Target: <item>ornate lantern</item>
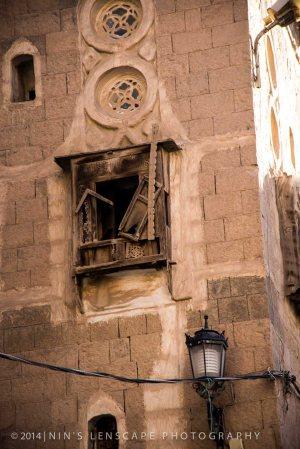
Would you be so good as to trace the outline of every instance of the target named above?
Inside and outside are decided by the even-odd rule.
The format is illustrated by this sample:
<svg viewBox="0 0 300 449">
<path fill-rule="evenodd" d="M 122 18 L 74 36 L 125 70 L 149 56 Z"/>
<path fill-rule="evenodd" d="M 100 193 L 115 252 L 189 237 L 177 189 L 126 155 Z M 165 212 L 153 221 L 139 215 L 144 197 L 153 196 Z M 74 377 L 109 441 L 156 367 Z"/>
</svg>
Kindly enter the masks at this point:
<svg viewBox="0 0 300 449">
<path fill-rule="evenodd" d="M 224 335 L 224 334 L 208 328 L 208 316 L 205 316 L 205 323 L 204 328 L 196 332 L 194 336 L 186 335 L 186 343 L 189 350 L 190 359 L 194 378 L 197 379 L 203 377 L 223 377 L 225 364 L 226 352 L 228 345 L 227 340 Z"/>
</svg>

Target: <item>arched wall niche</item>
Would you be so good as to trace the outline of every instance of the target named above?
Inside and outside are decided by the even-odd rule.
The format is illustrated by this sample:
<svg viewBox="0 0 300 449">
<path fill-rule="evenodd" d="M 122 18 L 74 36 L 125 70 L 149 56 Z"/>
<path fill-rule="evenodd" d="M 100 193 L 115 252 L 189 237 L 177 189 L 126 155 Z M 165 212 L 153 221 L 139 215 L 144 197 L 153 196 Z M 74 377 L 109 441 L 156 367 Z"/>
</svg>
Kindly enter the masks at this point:
<svg viewBox="0 0 300 449">
<path fill-rule="evenodd" d="M 277 161 L 279 160 L 280 156 L 280 141 L 278 123 L 274 108 L 272 107 L 270 111 L 270 121 L 271 141 L 274 154 L 274 155 Z"/>
<path fill-rule="evenodd" d="M 116 421 L 118 432 L 120 434 L 124 434 L 126 431 L 126 426 L 125 413 L 124 411 L 109 394 L 101 390 L 97 390 L 89 399 L 88 402 L 84 404 L 84 407 L 81 407 L 82 413 L 80 420 L 81 425 L 83 432 L 83 438 L 80 443 L 80 449 L 88 449 L 88 423 L 96 417 L 105 416 L 109 415 L 114 417 Z M 120 437 L 118 449 L 127 449 L 126 444 L 126 440 Z"/>
<path fill-rule="evenodd" d="M 27 39 L 17 39 L 4 56 L 3 63 L 3 106 L 7 108 L 22 104 L 25 107 L 40 106 L 42 103 L 42 85 L 41 74 L 42 70 L 41 65 L 41 56 L 37 48 Z M 35 97 L 32 101 L 16 102 L 14 101 L 13 86 L 13 63 L 18 57 L 27 56 L 25 55 L 33 57 L 35 84 Z"/>
</svg>

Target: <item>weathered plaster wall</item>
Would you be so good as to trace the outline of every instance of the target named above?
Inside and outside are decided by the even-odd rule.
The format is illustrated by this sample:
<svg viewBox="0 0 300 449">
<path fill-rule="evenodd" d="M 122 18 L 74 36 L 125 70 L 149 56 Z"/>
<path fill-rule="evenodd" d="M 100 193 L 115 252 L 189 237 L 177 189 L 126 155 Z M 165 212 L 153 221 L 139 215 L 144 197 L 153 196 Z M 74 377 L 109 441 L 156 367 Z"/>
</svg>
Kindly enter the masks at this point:
<svg viewBox="0 0 300 449">
<path fill-rule="evenodd" d="M 67 0 L 5 1 L 1 46 L 1 58 L 17 38 L 24 35 L 39 49 L 42 63 L 42 105 L 11 105 L 1 108 L 1 243 L 2 265 L 0 343 L 5 351 L 87 369 L 103 369 L 132 376 L 176 376 L 191 375 L 184 341 L 184 332 L 199 329 L 204 312 L 208 312 L 211 324 L 221 330 L 225 329 L 229 340 L 227 373 L 248 372 L 273 366 L 270 350 L 268 306 L 265 290 L 258 193 L 258 178 L 252 113 L 246 1 L 156 0 L 154 35 L 157 51 L 155 62 L 159 83 L 159 111 L 164 136 L 176 138 L 182 144 L 183 152 L 171 155 L 172 259 L 178 263 L 172 268 L 173 300 L 168 290 L 165 272 L 131 272 L 107 276 L 97 296 L 88 301 L 87 314 L 81 316 L 75 309 L 75 294 L 71 277 L 71 222 L 70 179 L 53 162 L 53 155 L 83 149 L 80 144 L 87 128 L 82 128 L 83 111 L 81 42 L 76 24 L 76 2 Z M 110 408 L 117 417 L 120 429 L 154 432 L 208 431 L 205 404 L 189 386 L 139 387 L 67 376 L 1 362 L 1 426 L 8 435 L 10 429 L 61 429 L 86 431 L 87 419 Z M 226 426 L 229 431 L 260 431 L 261 439 L 243 442 L 246 449 L 259 447 L 280 448 L 275 384 L 258 380 L 254 396 L 252 383 L 247 382 L 234 385 L 235 400 L 232 406 L 230 392 L 224 395 Z M 176 448 L 214 447 L 213 441 L 130 441 L 129 449 L 168 447 Z M 7 439 L 3 447 L 22 447 L 20 442 Z M 69 447 L 69 442 L 56 442 L 53 447 Z M 72 448 L 85 443 L 72 440 Z M 92 143 L 97 148 L 98 136 Z"/>
<path fill-rule="evenodd" d="M 276 205 L 275 178 L 286 175 L 298 176 L 299 172 L 299 98 L 300 87 L 299 80 L 300 69 L 299 60 L 299 49 L 296 44 L 296 34 L 289 29 L 282 29 L 277 27 L 269 35 L 272 50 L 268 50 L 266 38 L 261 41 L 259 50 L 261 87 L 254 89 L 254 102 L 257 148 L 257 157 L 259 164 L 259 180 L 261 201 L 266 273 L 268 281 L 268 296 L 270 304 L 271 334 L 275 365 L 277 368 L 290 370 L 299 376 L 299 345 L 300 341 L 299 326 L 299 321 L 290 301 L 284 294 L 284 279 L 280 243 L 278 213 Z M 292 396 L 287 403 L 280 393 L 279 410 L 281 422 L 281 430 L 284 447 L 298 447 L 300 443 L 297 429 L 299 425 L 299 406 Z M 257 2 L 250 2 L 249 6 L 251 35 L 253 39 L 263 26 L 262 17 L 266 16 L 267 3 L 258 8 Z M 272 139 L 271 112 L 272 106 L 278 122 L 279 135 L 278 152 L 275 151 Z M 271 52 L 273 52 L 274 66 L 273 72 L 271 68 Z"/>
</svg>

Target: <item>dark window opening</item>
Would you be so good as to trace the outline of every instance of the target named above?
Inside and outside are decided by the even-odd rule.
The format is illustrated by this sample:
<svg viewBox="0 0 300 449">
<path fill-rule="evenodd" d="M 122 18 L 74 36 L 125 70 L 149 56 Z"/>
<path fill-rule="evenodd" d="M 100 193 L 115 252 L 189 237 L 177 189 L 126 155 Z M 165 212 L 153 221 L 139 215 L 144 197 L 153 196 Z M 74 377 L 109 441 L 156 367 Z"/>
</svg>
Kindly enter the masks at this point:
<svg viewBox="0 0 300 449">
<path fill-rule="evenodd" d="M 32 55 L 22 55 L 15 57 L 12 61 L 12 102 L 18 102 L 33 101 L 36 97 L 35 84 L 34 61 Z"/>
<path fill-rule="evenodd" d="M 97 210 L 98 214 L 99 234 L 99 240 L 104 240 L 116 238 L 118 237 L 118 228 L 126 212 L 136 190 L 139 184 L 139 176 L 133 176 L 115 180 L 97 183 L 96 191 L 104 197 L 112 201 L 115 207 L 109 207 L 104 203 L 99 202 Z"/>
<path fill-rule="evenodd" d="M 119 442 L 117 436 L 117 423 L 115 417 L 111 415 L 107 414 L 98 416 L 91 419 L 88 424 L 89 436 L 89 444 L 88 449 L 119 449 Z"/>
</svg>

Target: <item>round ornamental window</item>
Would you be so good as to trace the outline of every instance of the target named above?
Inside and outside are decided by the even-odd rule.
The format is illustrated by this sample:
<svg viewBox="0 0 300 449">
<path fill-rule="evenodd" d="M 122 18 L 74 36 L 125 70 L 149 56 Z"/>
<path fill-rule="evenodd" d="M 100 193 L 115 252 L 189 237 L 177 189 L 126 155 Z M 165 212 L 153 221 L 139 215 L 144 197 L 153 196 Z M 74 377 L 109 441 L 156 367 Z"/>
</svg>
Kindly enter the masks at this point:
<svg viewBox="0 0 300 449">
<path fill-rule="evenodd" d="M 111 116 L 115 117 L 131 115 L 132 114 L 140 109 L 144 102 L 146 93 L 146 80 L 140 72 L 132 68 L 123 68 L 120 70 L 114 69 L 107 73 L 99 83 L 98 88 L 98 95 L 100 106 L 108 112 Z"/>
<path fill-rule="evenodd" d="M 149 30 L 154 20 L 154 6 L 153 1 L 145 0 L 85 0 L 82 5 L 79 11 L 79 26 L 84 38 L 88 44 L 99 50 L 111 53 L 122 51 L 131 47 L 143 39 Z"/>
<path fill-rule="evenodd" d="M 136 4 L 129 2 L 122 2 L 118 1 L 111 4 L 109 4 L 101 10 L 96 20 L 96 29 L 101 32 L 101 29 L 103 29 L 105 33 L 114 39 L 120 39 L 129 37 L 137 28 L 140 22 L 141 12 L 140 8 Z"/>
<path fill-rule="evenodd" d="M 122 114 L 127 112 L 131 112 L 139 108 L 143 99 L 143 89 L 140 83 L 136 80 L 127 78 L 123 80 L 119 81 L 112 87 L 110 92 L 108 96 L 108 103 L 111 109 L 117 113 Z"/>
</svg>

